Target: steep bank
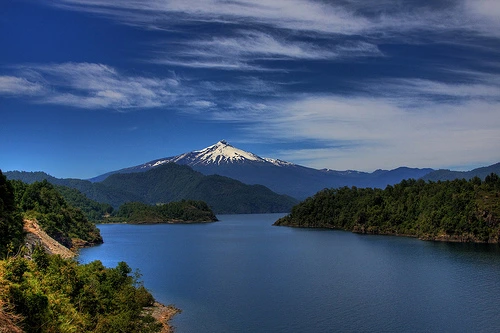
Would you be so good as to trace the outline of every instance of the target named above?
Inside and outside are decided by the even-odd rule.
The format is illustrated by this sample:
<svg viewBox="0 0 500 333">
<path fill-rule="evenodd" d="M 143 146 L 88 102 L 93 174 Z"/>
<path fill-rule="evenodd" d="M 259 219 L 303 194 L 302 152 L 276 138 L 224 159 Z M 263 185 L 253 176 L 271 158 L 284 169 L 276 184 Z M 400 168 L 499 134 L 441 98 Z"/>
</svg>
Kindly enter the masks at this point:
<svg viewBox="0 0 500 333">
<path fill-rule="evenodd" d="M 47 254 L 60 255 L 61 257 L 67 259 L 72 258 L 77 254 L 73 251 L 72 251 L 55 240 L 51 237 L 44 231 L 41 228 L 36 221 L 32 220 L 24 220 L 24 230 L 26 233 L 25 244 L 27 247 L 30 254 L 36 245 L 41 245 Z"/>
</svg>

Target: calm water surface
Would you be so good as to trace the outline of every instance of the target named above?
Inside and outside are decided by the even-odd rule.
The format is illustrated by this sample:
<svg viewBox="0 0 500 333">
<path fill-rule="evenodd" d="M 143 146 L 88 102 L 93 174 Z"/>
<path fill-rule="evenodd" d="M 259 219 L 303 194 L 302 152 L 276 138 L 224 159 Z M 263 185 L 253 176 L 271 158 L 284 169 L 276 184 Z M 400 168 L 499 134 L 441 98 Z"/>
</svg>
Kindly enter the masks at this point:
<svg viewBox="0 0 500 333">
<path fill-rule="evenodd" d="M 185 225 L 99 225 L 105 244 L 96 247 L 82 250 L 79 259 L 83 263 L 99 259 L 107 266 L 114 266 L 120 261 L 126 261 L 131 267 L 140 269 L 145 285 L 161 303 L 174 304 L 184 311 L 173 320 L 177 333 L 202 332 L 500 332 L 500 249 L 496 246 L 436 243 L 407 238 L 380 236 L 364 236 L 342 231 L 298 229 L 270 226 L 282 214 L 258 215 L 220 215 L 218 223 Z"/>
</svg>

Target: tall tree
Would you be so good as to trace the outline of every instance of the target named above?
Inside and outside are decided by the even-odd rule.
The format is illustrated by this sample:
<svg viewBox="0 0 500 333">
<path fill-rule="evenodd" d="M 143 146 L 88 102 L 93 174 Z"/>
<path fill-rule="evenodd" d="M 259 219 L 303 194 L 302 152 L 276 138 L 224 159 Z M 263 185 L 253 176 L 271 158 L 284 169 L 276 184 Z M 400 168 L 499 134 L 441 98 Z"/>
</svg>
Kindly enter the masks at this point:
<svg viewBox="0 0 500 333">
<path fill-rule="evenodd" d="M 0 257 L 2 258 L 6 256 L 9 251 L 15 251 L 22 244 L 24 236 L 23 227 L 23 221 L 15 203 L 15 199 L 13 187 L 0 170 Z"/>
</svg>

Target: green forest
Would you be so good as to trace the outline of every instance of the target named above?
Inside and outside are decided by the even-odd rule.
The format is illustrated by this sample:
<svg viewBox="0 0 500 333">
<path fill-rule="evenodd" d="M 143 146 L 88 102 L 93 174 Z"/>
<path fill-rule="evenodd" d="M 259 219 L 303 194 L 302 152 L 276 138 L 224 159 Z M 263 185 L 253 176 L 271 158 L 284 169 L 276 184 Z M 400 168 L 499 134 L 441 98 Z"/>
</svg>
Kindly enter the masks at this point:
<svg viewBox="0 0 500 333">
<path fill-rule="evenodd" d="M 105 222 L 119 222 L 134 223 L 138 224 L 143 223 L 163 223 L 167 222 L 172 223 L 212 222 L 218 221 L 216 216 L 205 202 L 201 201 L 187 200 L 180 200 L 182 201 L 158 205 L 149 205 L 137 202 L 125 203 L 117 210 L 113 216 L 106 219 Z"/>
<path fill-rule="evenodd" d="M 159 332 L 162 325 L 143 309 L 154 304 L 154 298 L 143 286 L 138 272 L 133 273 L 131 268 L 122 261 L 114 268 L 105 268 L 99 260 L 82 266 L 73 260 L 63 259 L 59 256 L 47 254 L 41 246 L 36 246 L 31 253 L 24 246 L 23 218 L 36 218 L 44 230 L 65 242 L 70 242 L 73 236 L 96 243 L 102 241 L 98 229 L 86 219 L 82 212 L 68 204 L 51 184 L 43 181 L 29 185 L 15 181 L 7 181 L 0 170 L 0 330 L 7 332 L 49 333 L 66 332 Z"/>
<path fill-rule="evenodd" d="M 293 207 L 291 213 L 275 222 L 279 226 L 326 228 L 346 230 L 359 233 L 401 235 L 417 237 L 422 239 L 467 242 L 483 242 L 498 243 L 500 239 L 500 179 L 497 174 L 492 173 L 486 177 L 484 181 L 477 177 L 467 180 L 440 181 L 436 182 L 420 180 L 404 180 L 398 184 L 381 189 L 346 187 L 335 189 L 326 189 Z"/>
</svg>

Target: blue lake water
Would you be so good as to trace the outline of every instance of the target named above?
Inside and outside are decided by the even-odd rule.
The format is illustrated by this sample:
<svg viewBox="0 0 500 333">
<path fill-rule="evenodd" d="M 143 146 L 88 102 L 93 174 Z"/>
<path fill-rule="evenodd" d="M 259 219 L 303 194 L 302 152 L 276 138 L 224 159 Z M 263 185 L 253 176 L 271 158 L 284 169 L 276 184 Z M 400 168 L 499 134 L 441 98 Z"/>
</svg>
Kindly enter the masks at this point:
<svg viewBox="0 0 500 333">
<path fill-rule="evenodd" d="M 339 231 L 272 227 L 272 223 L 284 214 L 263 214 L 259 215 L 220 215 L 217 223 L 185 225 L 99 225 L 105 244 L 82 250 L 78 260 L 83 263 L 98 259 L 108 266 L 114 266 L 120 261 L 126 261 L 131 267 L 140 269 L 144 283 L 158 301 L 167 304 L 174 304 L 184 311 L 173 320 L 177 333 L 198 332 L 500 332 L 500 250 L 498 246 L 425 242 L 416 239 L 384 236 L 365 236 Z"/>
</svg>

